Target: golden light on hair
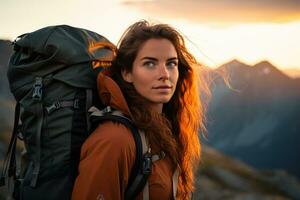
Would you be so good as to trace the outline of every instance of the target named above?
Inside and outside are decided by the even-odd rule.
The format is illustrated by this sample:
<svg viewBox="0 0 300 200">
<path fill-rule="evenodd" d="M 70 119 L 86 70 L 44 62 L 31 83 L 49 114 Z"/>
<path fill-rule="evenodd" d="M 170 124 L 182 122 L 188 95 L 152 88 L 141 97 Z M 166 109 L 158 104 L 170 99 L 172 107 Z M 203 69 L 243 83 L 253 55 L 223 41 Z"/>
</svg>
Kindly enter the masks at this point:
<svg viewBox="0 0 300 200">
<path fill-rule="evenodd" d="M 93 69 L 95 69 L 99 67 L 109 67 L 112 65 L 112 61 L 114 58 L 116 54 L 116 46 L 111 43 L 107 41 L 100 42 L 96 42 L 91 40 L 89 42 L 89 46 L 88 51 L 94 58 L 93 62 L 92 60 L 92 65 Z"/>
<path fill-rule="evenodd" d="M 93 69 L 95 69 L 99 67 L 109 67 L 113 64 L 112 63 L 111 61 L 101 61 L 95 60 L 97 61 L 92 61 L 92 65 Z"/>
</svg>

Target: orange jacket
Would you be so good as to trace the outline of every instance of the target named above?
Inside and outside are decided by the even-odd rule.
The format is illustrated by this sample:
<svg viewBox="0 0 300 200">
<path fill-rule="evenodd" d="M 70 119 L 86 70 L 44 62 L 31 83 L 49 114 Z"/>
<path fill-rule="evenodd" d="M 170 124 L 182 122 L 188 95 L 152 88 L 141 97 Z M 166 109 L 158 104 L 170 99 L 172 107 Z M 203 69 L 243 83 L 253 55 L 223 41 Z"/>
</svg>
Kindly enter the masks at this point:
<svg viewBox="0 0 300 200">
<path fill-rule="evenodd" d="M 105 122 L 97 127 L 91 135 L 85 142 L 82 147 L 79 168 L 79 174 L 75 182 L 72 197 L 73 200 L 119 200 L 124 199 L 124 193 L 127 186 L 130 175 L 135 159 L 135 143 L 132 135 L 129 129 L 122 124 L 114 122 Z M 172 193 L 172 182 L 173 168 L 171 165 L 170 159 L 167 157 L 153 163 L 151 175 L 148 180 L 149 186 L 149 193 L 150 199 L 168 200 L 173 198 Z M 102 101 L 114 108 L 120 110 L 126 115 L 130 117 L 130 111 L 123 95 L 117 84 L 109 77 L 101 72 L 98 77 L 98 83 L 99 95 Z M 142 199 L 141 193 L 137 199 Z M 155 146 L 151 148 L 155 151 Z"/>
</svg>

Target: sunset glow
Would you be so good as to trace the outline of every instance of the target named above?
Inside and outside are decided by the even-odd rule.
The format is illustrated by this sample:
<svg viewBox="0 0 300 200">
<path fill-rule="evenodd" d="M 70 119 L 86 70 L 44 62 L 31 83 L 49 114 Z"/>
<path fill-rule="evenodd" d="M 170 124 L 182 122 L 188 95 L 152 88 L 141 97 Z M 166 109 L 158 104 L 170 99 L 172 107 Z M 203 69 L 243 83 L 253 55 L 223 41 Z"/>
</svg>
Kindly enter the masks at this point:
<svg viewBox="0 0 300 200">
<path fill-rule="evenodd" d="M 1 28 L 0 38 L 13 40 L 17 36 L 26 32 L 30 32 L 49 25 L 65 24 L 90 29 L 103 35 L 116 44 L 124 30 L 131 24 L 141 19 L 146 19 L 155 22 L 168 23 L 180 30 L 187 38 L 187 45 L 199 60 L 208 66 L 215 67 L 234 58 L 251 65 L 266 59 L 281 69 L 289 68 L 300 69 L 300 4 L 295 0 L 280 1 L 276 0 L 270 3 L 256 0 L 251 4 L 232 0 L 209 1 L 199 0 L 178 1 L 164 0 L 159 1 L 153 0 L 140 1 L 126 0 L 102 1 L 94 0 L 86 1 L 80 0 L 72 1 L 68 0 L 63 2 L 57 0 L 47 1 L 39 1 L 35 0 L 25 1 L 12 0 L 8 1 L 1 0 L 0 24 Z"/>
</svg>

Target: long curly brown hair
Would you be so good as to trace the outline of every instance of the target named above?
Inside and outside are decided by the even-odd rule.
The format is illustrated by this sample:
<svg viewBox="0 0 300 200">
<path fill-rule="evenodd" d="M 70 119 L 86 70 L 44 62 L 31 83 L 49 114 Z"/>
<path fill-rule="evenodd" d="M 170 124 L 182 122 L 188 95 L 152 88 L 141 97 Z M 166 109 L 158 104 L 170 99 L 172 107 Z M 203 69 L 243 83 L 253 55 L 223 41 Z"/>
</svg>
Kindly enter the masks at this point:
<svg viewBox="0 0 300 200">
<path fill-rule="evenodd" d="M 205 104 L 201 101 L 200 92 L 205 92 L 203 94 L 209 94 L 207 83 L 194 67 L 201 67 L 193 56 L 186 48 L 183 36 L 171 26 L 164 24 L 155 24 L 153 25 L 146 21 L 139 21 L 128 28 L 123 35 L 118 45 L 117 54 L 110 69 L 113 78 L 119 85 L 127 101 L 137 127 L 145 131 L 151 145 L 156 146 L 165 151 L 173 163 L 174 168 L 178 167 L 180 171 L 177 196 L 177 199 L 188 199 L 192 190 L 193 192 L 194 176 L 194 172 L 199 163 L 200 157 L 200 143 L 198 137 L 199 130 L 205 131 Z M 132 84 L 125 81 L 121 76 L 122 71 L 132 72 L 133 63 L 139 50 L 146 41 L 153 38 L 160 39 L 168 39 L 174 46 L 177 52 L 179 62 L 178 63 L 179 76 L 175 92 L 170 101 L 164 104 L 162 114 L 155 112 L 149 108 L 148 101 L 138 94 Z"/>
</svg>

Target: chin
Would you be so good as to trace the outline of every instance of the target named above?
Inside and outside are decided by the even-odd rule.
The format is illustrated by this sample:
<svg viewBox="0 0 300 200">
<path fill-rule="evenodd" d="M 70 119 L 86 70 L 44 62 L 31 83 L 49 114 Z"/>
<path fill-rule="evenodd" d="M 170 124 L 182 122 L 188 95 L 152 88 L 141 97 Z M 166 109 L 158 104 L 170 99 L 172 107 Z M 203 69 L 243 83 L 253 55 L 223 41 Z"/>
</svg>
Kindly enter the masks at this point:
<svg viewBox="0 0 300 200">
<path fill-rule="evenodd" d="M 169 102 L 171 98 L 162 98 L 160 99 L 159 99 L 155 102 L 160 103 L 168 103 Z"/>
</svg>

